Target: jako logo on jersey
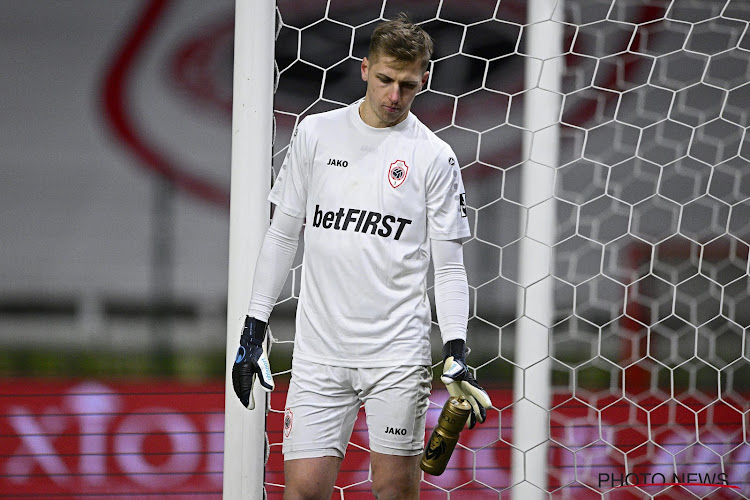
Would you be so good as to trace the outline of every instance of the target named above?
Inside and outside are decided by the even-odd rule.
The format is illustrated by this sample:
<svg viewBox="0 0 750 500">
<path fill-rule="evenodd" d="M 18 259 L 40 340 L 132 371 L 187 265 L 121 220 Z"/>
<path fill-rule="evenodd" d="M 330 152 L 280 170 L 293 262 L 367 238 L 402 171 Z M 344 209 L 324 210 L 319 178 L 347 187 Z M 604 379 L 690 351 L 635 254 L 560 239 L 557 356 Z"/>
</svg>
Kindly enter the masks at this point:
<svg viewBox="0 0 750 500">
<path fill-rule="evenodd" d="M 390 184 L 393 188 L 397 188 L 405 181 L 408 171 L 408 167 L 405 162 L 401 160 L 398 160 L 392 163 L 391 163 L 388 174 L 388 180 Z"/>
<path fill-rule="evenodd" d="M 339 208 L 337 212 L 329 211 L 324 213 L 316 204 L 312 226 L 345 231 L 351 228 L 356 232 L 376 234 L 382 237 L 389 237 L 395 230 L 394 239 L 398 241 L 406 225 L 411 224 L 412 220 L 407 219 L 388 214 L 384 215 L 377 212 L 364 210 Z"/>
<path fill-rule="evenodd" d="M 348 166 L 348 161 L 344 160 L 340 160 L 332 158 L 331 157 L 328 161 L 327 165 L 337 166 L 341 167 L 345 167 L 344 168 Z"/>
<path fill-rule="evenodd" d="M 385 432 L 387 434 L 401 435 L 404 436 L 406 435 L 406 429 L 402 428 L 398 428 L 388 427 L 387 425 Z"/>
</svg>

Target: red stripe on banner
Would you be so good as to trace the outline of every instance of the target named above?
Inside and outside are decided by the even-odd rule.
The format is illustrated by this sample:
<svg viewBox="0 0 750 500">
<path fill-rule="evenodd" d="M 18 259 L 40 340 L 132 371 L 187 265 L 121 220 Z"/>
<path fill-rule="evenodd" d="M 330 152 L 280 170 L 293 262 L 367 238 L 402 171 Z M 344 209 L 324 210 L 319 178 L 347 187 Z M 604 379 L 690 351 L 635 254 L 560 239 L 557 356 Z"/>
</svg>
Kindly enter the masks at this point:
<svg viewBox="0 0 750 500">
<path fill-rule="evenodd" d="M 224 405 L 224 385 L 220 382 L 198 384 L 164 381 L 120 382 L 25 380 L 6 380 L 0 392 L 0 497 L 56 495 L 146 495 L 166 493 L 198 495 L 202 498 L 218 497 L 222 490 Z"/>
<path fill-rule="evenodd" d="M 165 379 L 130 381 L 7 379 L 0 389 L 0 498 L 54 496 L 71 497 L 176 495 L 218 499 L 222 492 L 224 404 L 224 381 L 193 383 Z M 716 487 L 710 498 L 735 498 L 736 492 L 750 493 L 750 445 L 743 440 L 743 418 L 738 409 L 720 401 L 706 407 L 693 403 L 664 402 L 665 411 L 644 412 L 626 399 L 614 399 L 597 410 L 569 394 L 557 394 L 550 411 L 548 489 L 569 494 L 565 498 L 600 498 L 601 492 L 618 490 L 617 498 L 641 498 L 644 490 L 654 494 L 666 488 L 682 488 L 686 494 L 705 495 L 707 487 Z M 472 495 L 482 497 L 511 487 L 512 390 L 497 387 L 488 389 L 496 409 L 489 411 L 487 423 L 463 432 L 446 472 L 437 477 L 427 476 L 422 485 L 422 498 L 453 498 Z M 361 411 L 336 484 L 345 491 L 345 498 L 370 497 L 368 437 L 364 416 Z M 271 408 L 267 421 L 270 454 L 265 479 L 269 499 L 280 499 L 283 492 L 283 459 L 281 451 L 286 383 L 281 379 L 271 397 Z M 427 423 L 428 434 L 433 429 L 447 393 L 439 387 L 434 388 Z M 666 406 L 683 405 L 684 412 Z M 625 459 L 631 463 L 626 474 Z"/>
</svg>

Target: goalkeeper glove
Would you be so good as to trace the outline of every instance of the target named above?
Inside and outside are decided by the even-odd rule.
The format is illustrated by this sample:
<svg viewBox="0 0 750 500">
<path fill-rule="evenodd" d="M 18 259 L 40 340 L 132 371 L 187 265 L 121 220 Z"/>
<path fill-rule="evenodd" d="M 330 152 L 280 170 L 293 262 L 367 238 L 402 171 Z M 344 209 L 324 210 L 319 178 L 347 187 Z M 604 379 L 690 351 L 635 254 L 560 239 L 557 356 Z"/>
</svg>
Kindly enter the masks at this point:
<svg viewBox="0 0 750 500">
<path fill-rule="evenodd" d="M 262 345 L 265 338 L 266 328 L 266 323 L 247 315 L 240 339 L 240 345 L 232 371 L 232 380 L 235 393 L 245 407 L 251 410 L 255 408 L 255 403 L 253 393 L 253 386 L 257 375 L 261 387 L 267 392 L 273 391 L 274 385 L 270 365 Z"/>
<path fill-rule="evenodd" d="M 486 420 L 486 409 L 492 405 L 490 398 L 486 391 L 478 385 L 475 379 L 470 372 L 465 362 L 465 342 L 459 338 L 446 343 L 443 348 L 444 366 L 441 380 L 446 386 L 451 396 L 467 400 L 473 409 L 470 415 L 469 429 L 473 428 L 477 422 L 482 423 Z"/>
</svg>

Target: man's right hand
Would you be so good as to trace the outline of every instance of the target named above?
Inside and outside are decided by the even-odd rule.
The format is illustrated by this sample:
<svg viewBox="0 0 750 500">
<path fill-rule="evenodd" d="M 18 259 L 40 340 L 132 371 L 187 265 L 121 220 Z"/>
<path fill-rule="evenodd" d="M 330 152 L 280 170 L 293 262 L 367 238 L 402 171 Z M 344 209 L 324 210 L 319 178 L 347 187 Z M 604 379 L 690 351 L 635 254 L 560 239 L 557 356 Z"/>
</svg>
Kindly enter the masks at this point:
<svg viewBox="0 0 750 500">
<path fill-rule="evenodd" d="M 240 345 L 232 371 L 232 379 L 234 391 L 241 402 L 245 407 L 251 410 L 255 408 L 255 403 L 253 393 L 253 386 L 257 375 L 261 387 L 267 392 L 273 391 L 274 385 L 270 365 L 263 348 L 263 342 L 265 338 L 266 323 L 247 315 L 240 340 Z"/>
</svg>

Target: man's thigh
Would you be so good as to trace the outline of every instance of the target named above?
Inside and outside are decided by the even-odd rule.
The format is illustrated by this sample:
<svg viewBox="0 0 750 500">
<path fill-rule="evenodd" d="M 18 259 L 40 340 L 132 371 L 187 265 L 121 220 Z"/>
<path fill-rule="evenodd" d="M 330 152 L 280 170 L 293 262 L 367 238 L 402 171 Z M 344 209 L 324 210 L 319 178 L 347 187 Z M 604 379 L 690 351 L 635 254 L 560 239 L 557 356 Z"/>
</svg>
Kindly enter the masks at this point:
<svg viewBox="0 0 750 500">
<path fill-rule="evenodd" d="M 334 456 L 342 459 L 352 432 L 358 411 L 361 404 L 350 380 L 352 369 L 294 360 L 291 379 L 285 407 L 283 448 L 284 460 L 292 460 Z"/>
<path fill-rule="evenodd" d="M 426 414 L 429 404 L 429 396 L 431 388 L 431 369 L 427 366 L 401 366 L 397 367 L 370 369 L 361 369 L 363 389 L 360 396 L 364 403 L 368 428 L 370 449 L 375 452 L 387 455 L 410 456 L 418 455 L 422 452 L 424 444 Z"/>
</svg>

